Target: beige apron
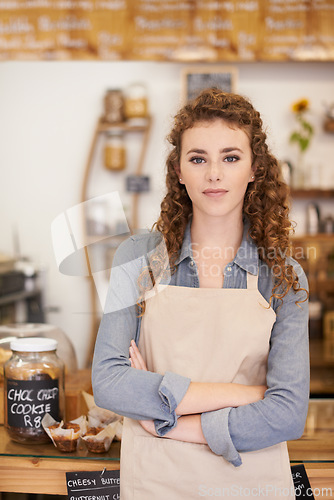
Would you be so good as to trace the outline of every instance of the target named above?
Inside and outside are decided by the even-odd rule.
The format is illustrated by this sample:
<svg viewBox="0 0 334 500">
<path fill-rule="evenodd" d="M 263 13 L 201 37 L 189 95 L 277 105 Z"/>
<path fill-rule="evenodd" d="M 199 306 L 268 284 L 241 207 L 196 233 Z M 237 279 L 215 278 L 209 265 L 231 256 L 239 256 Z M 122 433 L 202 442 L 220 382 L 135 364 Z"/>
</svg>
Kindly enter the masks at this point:
<svg viewBox="0 0 334 500">
<path fill-rule="evenodd" d="M 277 316 L 257 289 L 257 277 L 247 273 L 247 289 L 198 288 L 156 285 L 156 294 L 147 300 L 140 333 L 139 348 L 150 371 L 163 374 L 167 371 L 172 371 L 198 382 L 232 382 L 251 385 L 261 385 L 266 383 L 267 362 L 271 330 Z M 223 458 L 213 453 L 207 445 L 181 442 L 169 439 L 154 437 L 145 431 L 136 420 L 125 418 L 121 452 L 121 500 L 186 500 L 204 497 L 237 497 L 294 498 L 292 480 L 287 445 L 283 443 L 253 452 L 241 453 L 242 465 L 236 468 Z"/>
</svg>

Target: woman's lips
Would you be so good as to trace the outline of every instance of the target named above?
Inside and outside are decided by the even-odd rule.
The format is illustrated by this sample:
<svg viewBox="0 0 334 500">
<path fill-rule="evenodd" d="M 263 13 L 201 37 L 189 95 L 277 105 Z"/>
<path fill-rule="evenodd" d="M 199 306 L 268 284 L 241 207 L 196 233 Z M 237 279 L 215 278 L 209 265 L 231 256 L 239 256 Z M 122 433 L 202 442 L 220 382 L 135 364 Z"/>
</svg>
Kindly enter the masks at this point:
<svg viewBox="0 0 334 500">
<path fill-rule="evenodd" d="M 204 190 L 203 193 L 204 194 L 207 196 L 212 197 L 220 197 L 227 193 L 229 191 L 222 189 L 206 189 L 208 190 Z"/>
</svg>

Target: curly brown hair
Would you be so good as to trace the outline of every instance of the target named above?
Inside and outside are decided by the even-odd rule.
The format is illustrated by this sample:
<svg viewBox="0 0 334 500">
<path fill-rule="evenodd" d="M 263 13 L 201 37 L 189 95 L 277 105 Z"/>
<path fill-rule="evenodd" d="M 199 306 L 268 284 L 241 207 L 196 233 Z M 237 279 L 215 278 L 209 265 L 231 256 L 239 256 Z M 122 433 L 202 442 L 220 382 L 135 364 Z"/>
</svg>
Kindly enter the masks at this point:
<svg viewBox="0 0 334 500">
<path fill-rule="evenodd" d="M 252 153 L 252 165 L 255 177 L 254 182 L 249 183 L 244 197 L 243 213 L 249 220 L 249 235 L 257 245 L 259 256 L 270 268 L 274 277 L 274 282 L 270 301 L 274 298 L 282 299 L 292 288 L 295 292 L 300 289 L 298 278 L 291 265 L 286 264 L 286 257 L 291 256 L 291 246 L 290 235 L 293 229 L 289 216 L 289 188 L 283 180 L 278 161 L 270 152 L 266 142 L 267 138 L 260 115 L 247 98 L 215 88 L 210 88 L 202 91 L 195 99 L 188 103 L 175 115 L 173 127 L 167 139 L 172 147 L 167 159 L 167 171 L 166 180 L 167 192 L 161 204 L 160 216 L 154 226 L 164 237 L 171 271 L 175 273 L 175 263 L 183 241 L 185 229 L 192 212 L 192 203 L 183 184 L 179 183 L 177 171 L 180 160 L 183 132 L 200 122 L 207 122 L 220 119 L 234 127 L 242 129 L 248 136 Z M 145 304 L 141 305 L 144 312 Z"/>
</svg>

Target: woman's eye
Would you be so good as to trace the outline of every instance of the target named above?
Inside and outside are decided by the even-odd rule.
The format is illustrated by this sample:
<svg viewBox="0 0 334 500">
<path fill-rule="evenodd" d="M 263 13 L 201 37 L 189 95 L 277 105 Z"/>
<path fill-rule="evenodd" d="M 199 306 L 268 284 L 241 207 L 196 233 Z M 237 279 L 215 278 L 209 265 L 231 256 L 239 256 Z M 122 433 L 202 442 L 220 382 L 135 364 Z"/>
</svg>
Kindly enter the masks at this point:
<svg viewBox="0 0 334 500">
<path fill-rule="evenodd" d="M 194 157 L 190 159 L 190 162 L 197 164 L 200 164 L 204 162 L 205 160 L 203 158 L 199 157 Z"/>
<path fill-rule="evenodd" d="M 225 161 L 228 162 L 234 162 L 240 159 L 238 158 L 240 157 L 233 155 L 235 156 L 229 156 L 225 157 Z"/>
</svg>

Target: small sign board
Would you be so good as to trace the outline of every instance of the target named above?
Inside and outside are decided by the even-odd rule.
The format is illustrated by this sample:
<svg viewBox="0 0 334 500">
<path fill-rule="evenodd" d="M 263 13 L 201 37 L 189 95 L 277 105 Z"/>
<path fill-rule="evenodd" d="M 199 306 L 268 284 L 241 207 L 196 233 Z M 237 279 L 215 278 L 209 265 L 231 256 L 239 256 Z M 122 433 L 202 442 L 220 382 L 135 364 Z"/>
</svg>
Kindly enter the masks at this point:
<svg viewBox="0 0 334 500">
<path fill-rule="evenodd" d="M 70 472 L 66 472 L 66 480 L 67 484 L 68 500 L 120 500 L 120 470 L 108 470 L 104 469 L 103 471 Z"/>
<path fill-rule="evenodd" d="M 128 192 L 132 192 L 137 193 L 142 192 L 149 191 L 150 187 L 150 180 L 149 176 L 137 175 L 130 175 L 126 177 L 126 188 Z"/>
<path fill-rule="evenodd" d="M 214 87 L 218 88 L 225 92 L 235 92 L 237 73 L 235 67 L 225 66 L 221 67 L 202 65 L 192 67 L 186 67 L 183 71 L 182 77 L 183 81 L 183 102 L 185 103 L 197 97 L 198 94 L 203 90 L 207 88 Z"/>
<path fill-rule="evenodd" d="M 303 464 L 299 464 L 297 465 L 291 466 L 292 477 L 293 479 L 296 498 L 300 499 L 305 498 L 312 500 L 314 500 L 313 494 L 307 474 L 305 468 Z"/>
<path fill-rule="evenodd" d="M 41 428 L 41 423 L 42 419 L 46 413 L 50 413 L 55 420 L 59 420 L 59 396 L 58 379 L 51 379 L 41 374 L 41 380 L 25 380 L 7 379 L 6 383 L 7 397 L 7 409 L 8 425 L 20 428 Z"/>
</svg>

